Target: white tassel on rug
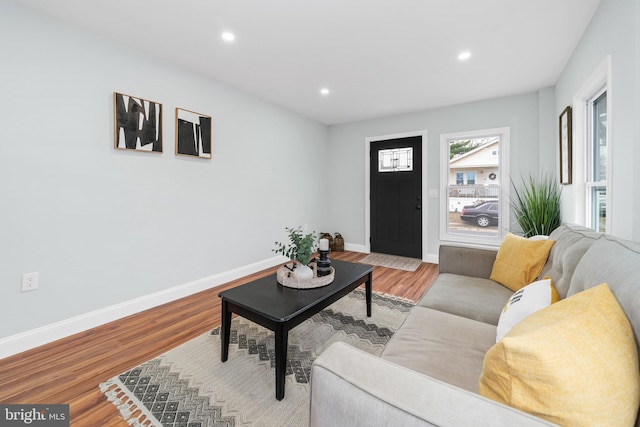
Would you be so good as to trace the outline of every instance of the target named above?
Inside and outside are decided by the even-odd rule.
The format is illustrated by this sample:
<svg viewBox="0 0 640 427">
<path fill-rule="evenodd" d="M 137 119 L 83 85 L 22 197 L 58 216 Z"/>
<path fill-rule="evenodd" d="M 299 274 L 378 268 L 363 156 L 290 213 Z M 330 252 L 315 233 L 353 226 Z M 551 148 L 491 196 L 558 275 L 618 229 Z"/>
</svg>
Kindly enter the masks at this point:
<svg viewBox="0 0 640 427">
<path fill-rule="evenodd" d="M 135 402 L 125 393 L 126 387 L 115 377 L 99 385 L 100 389 L 105 396 L 118 410 L 125 421 L 130 425 L 134 427 L 163 427 L 147 409 L 142 403 Z M 133 415 L 139 413 L 140 414 L 134 417 Z"/>
</svg>

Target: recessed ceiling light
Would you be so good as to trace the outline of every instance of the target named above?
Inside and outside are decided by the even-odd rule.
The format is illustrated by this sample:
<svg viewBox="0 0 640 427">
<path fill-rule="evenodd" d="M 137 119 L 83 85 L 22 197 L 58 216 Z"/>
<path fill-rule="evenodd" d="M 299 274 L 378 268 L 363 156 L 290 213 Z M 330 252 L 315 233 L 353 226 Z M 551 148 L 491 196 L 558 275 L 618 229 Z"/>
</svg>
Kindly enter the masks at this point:
<svg viewBox="0 0 640 427">
<path fill-rule="evenodd" d="M 229 32 L 223 32 L 222 35 L 223 40 L 228 41 L 226 42 L 231 42 L 235 40 L 235 36 L 233 33 Z"/>
<path fill-rule="evenodd" d="M 331 91 L 327 88 L 322 88 L 320 91 L 321 94 L 325 96 L 329 94 L 330 92 Z"/>
<path fill-rule="evenodd" d="M 469 59 L 471 56 L 471 52 L 467 51 L 463 51 L 458 55 L 458 59 L 461 61 L 463 61 Z"/>
</svg>

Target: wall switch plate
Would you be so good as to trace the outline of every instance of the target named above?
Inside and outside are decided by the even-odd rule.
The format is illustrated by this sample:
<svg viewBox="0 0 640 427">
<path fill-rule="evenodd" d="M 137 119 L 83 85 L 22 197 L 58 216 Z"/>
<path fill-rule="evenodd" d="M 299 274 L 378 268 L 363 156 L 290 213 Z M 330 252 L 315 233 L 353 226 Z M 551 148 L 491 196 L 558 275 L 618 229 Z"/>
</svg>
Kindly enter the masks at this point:
<svg viewBox="0 0 640 427">
<path fill-rule="evenodd" d="M 22 277 L 22 291 L 29 291 L 38 289 L 39 281 L 39 273 L 36 272 L 32 273 L 24 273 Z"/>
</svg>

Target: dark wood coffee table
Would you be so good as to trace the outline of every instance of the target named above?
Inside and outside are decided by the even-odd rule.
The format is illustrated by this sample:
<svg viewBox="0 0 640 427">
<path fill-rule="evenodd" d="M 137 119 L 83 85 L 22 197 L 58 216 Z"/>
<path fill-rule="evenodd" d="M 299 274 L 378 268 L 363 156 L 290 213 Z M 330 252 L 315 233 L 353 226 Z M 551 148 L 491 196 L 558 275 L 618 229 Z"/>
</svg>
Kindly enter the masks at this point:
<svg viewBox="0 0 640 427">
<path fill-rule="evenodd" d="M 290 330 L 323 309 L 349 293 L 364 282 L 366 289 L 366 306 L 367 316 L 371 317 L 372 266 L 336 260 L 330 260 L 335 270 L 335 277 L 332 283 L 323 287 L 311 289 L 295 289 L 282 286 L 278 282 L 275 274 L 248 283 L 219 293 L 222 300 L 222 343 L 221 360 L 225 363 L 228 357 L 231 318 L 233 312 L 275 332 L 275 358 L 276 398 L 281 401 L 284 397 L 288 336 Z"/>
</svg>

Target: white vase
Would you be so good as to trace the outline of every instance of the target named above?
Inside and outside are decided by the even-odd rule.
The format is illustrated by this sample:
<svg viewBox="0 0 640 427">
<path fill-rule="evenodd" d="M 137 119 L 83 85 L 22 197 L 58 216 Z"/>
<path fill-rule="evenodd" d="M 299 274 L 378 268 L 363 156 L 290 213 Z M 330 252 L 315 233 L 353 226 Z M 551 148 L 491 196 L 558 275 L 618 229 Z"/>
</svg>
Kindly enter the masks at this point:
<svg viewBox="0 0 640 427">
<path fill-rule="evenodd" d="M 299 280 L 308 280 L 313 278 L 313 270 L 309 267 L 305 265 L 298 263 L 297 263 L 293 273 Z"/>
</svg>

